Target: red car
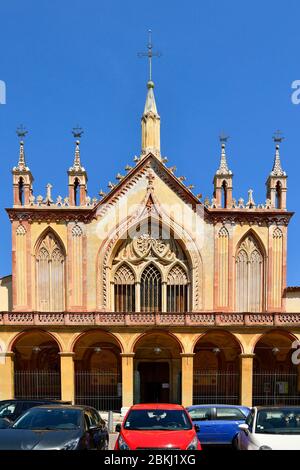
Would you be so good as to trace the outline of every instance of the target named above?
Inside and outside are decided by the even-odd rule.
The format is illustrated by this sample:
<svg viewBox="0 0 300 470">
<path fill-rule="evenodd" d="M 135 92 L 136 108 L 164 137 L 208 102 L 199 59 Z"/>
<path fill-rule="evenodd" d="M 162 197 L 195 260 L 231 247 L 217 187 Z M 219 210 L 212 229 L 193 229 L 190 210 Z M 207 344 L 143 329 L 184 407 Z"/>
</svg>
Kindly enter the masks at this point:
<svg viewBox="0 0 300 470">
<path fill-rule="evenodd" d="M 174 404 L 138 404 L 131 407 L 127 413 L 122 424 L 116 426 L 116 430 L 119 434 L 115 446 L 115 450 L 147 450 L 162 449 L 195 450 L 201 450 L 201 446 L 197 436 L 196 430 L 187 412 L 183 406 Z"/>
</svg>

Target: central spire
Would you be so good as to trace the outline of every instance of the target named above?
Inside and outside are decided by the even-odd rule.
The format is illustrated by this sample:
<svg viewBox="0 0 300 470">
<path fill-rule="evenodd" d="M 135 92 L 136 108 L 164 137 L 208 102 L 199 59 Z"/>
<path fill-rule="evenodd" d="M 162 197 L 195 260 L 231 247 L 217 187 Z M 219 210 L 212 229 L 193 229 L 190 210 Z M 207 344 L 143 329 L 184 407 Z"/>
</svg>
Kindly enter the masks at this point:
<svg viewBox="0 0 300 470">
<path fill-rule="evenodd" d="M 137 54 L 141 57 L 148 57 L 149 61 L 149 80 L 147 84 L 147 96 L 141 122 L 142 128 L 142 157 L 143 157 L 150 153 L 151 153 L 161 160 L 160 147 L 160 117 L 157 110 L 154 93 L 154 83 L 152 80 L 152 60 L 153 56 L 159 57 L 161 54 L 157 52 L 153 52 L 152 35 L 151 29 L 149 32 L 149 37 L 147 47 L 149 51 Z"/>
</svg>

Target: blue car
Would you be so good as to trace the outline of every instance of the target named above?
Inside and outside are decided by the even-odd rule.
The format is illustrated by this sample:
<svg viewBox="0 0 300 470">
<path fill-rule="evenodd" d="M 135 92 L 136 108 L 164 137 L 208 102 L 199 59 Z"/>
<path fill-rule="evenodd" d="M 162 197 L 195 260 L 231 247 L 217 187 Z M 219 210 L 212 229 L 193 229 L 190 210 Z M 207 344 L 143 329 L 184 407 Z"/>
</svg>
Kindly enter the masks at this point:
<svg viewBox="0 0 300 470">
<path fill-rule="evenodd" d="M 235 437 L 238 433 L 240 424 L 244 423 L 251 409 L 244 406 L 226 405 L 195 405 L 187 408 L 187 409 L 194 424 L 199 426 L 199 431 L 197 434 L 201 444 L 213 444 L 232 445 Z"/>
</svg>

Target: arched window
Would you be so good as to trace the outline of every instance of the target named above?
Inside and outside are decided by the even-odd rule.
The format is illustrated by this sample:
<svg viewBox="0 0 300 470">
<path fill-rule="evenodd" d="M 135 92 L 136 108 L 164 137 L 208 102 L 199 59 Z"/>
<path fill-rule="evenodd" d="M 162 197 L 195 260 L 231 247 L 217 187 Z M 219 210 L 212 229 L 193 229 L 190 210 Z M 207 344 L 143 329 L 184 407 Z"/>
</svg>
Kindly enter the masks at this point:
<svg viewBox="0 0 300 470">
<path fill-rule="evenodd" d="M 18 185 L 19 193 L 19 204 L 22 205 L 23 205 L 24 201 L 24 183 L 23 178 L 20 178 L 19 181 Z"/>
<path fill-rule="evenodd" d="M 114 288 L 115 310 L 117 312 L 135 312 L 135 280 L 134 275 L 131 269 L 126 265 L 122 265 L 116 272 L 114 278 Z"/>
<path fill-rule="evenodd" d="M 74 183 L 74 205 L 77 206 L 79 201 L 78 202 L 79 184 L 80 186 L 79 179 L 77 178 L 75 178 Z"/>
<path fill-rule="evenodd" d="M 175 265 L 170 271 L 168 275 L 167 282 L 167 312 L 186 312 L 188 309 L 188 281 L 186 273 L 184 269 L 180 265 Z"/>
<path fill-rule="evenodd" d="M 236 256 L 236 310 L 246 312 L 261 312 L 263 309 L 264 285 L 264 261 L 263 256 L 256 241 L 253 236 L 249 235 L 243 240 L 238 249 Z"/>
<path fill-rule="evenodd" d="M 281 209 L 282 207 L 282 186 L 280 181 L 278 181 L 276 185 L 276 191 L 275 206 L 277 209 Z"/>
<path fill-rule="evenodd" d="M 65 307 L 65 257 L 64 252 L 60 244 L 52 233 L 48 233 L 41 242 L 36 254 L 36 283 L 37 299 L 36 303 L 38 311 L 47 311 L 51 312 L 60 311 L 64 311 Z"/>
<path fill-rule="evenodd" d="M 162 298 L 161 291 L 161 275 L 159 270 L 152 264 L 149 264 L 144 270 L 141 277 L 141 312 L 157 312 L 161 311 L 161 302 Z"/>
<path fill-rule="evenodd" d="M 227 208 L 227 185 L 226 181 L 223 181 L 222 186 L 222 196 L 221 207 L 223 208 Z"/>
</svg>

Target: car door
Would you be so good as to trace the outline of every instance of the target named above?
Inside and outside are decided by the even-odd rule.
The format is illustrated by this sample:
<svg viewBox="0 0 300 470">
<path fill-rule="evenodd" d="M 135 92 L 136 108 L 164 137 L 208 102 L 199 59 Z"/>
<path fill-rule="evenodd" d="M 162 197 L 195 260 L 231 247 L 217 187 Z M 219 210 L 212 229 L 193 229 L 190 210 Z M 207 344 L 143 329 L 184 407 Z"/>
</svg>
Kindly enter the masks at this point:
<svg viewBox="0 0 300 470">
<path fill-rule="evenodd" d="M 200 408 L 196 407 L 188 410 L 188 411 L 193 422 L 193 424 L 197 424 L 199 426 L 199 430 L 197 433 L 198 438 L 201 444 L 207 444 L 214 441 L 214 424 L 212 420 L 213 412 L 213 407 L 209 406 L 201 406 Z"/>
<path fill-rule="evenodd" d="M 241 450 L 248 450 L 248 447 L 251 440 L 251 437 L 253 429 L 255 411 L 251 409 L 251 411 L 247 418 L 245 422 L 248 426 L 248 430 L 240 430 L 238 436 L 238 448 Z"/>
<path fill-rule="evenodd" d="M 91 414 L 95 423 L 95 425 L 97 429 L 95 429 L 94 438 L 95 444 L 98 449 L 104 449 L 106 445 L 106 442 L 108 442 L 108 435 L 105 421 L 103 420 L 97 410 L 91 409 Z"/>
<path fill-rule="evenodd" d="M 225 407 L 217 406 L 216 411 L 214 422 L 215 428 L 215 442 L 225 444 L 231 444 L 234 438 L 239 431 L 239 424 L 245 423 L 246 417 L 238 407 Z"/>
</svg>

